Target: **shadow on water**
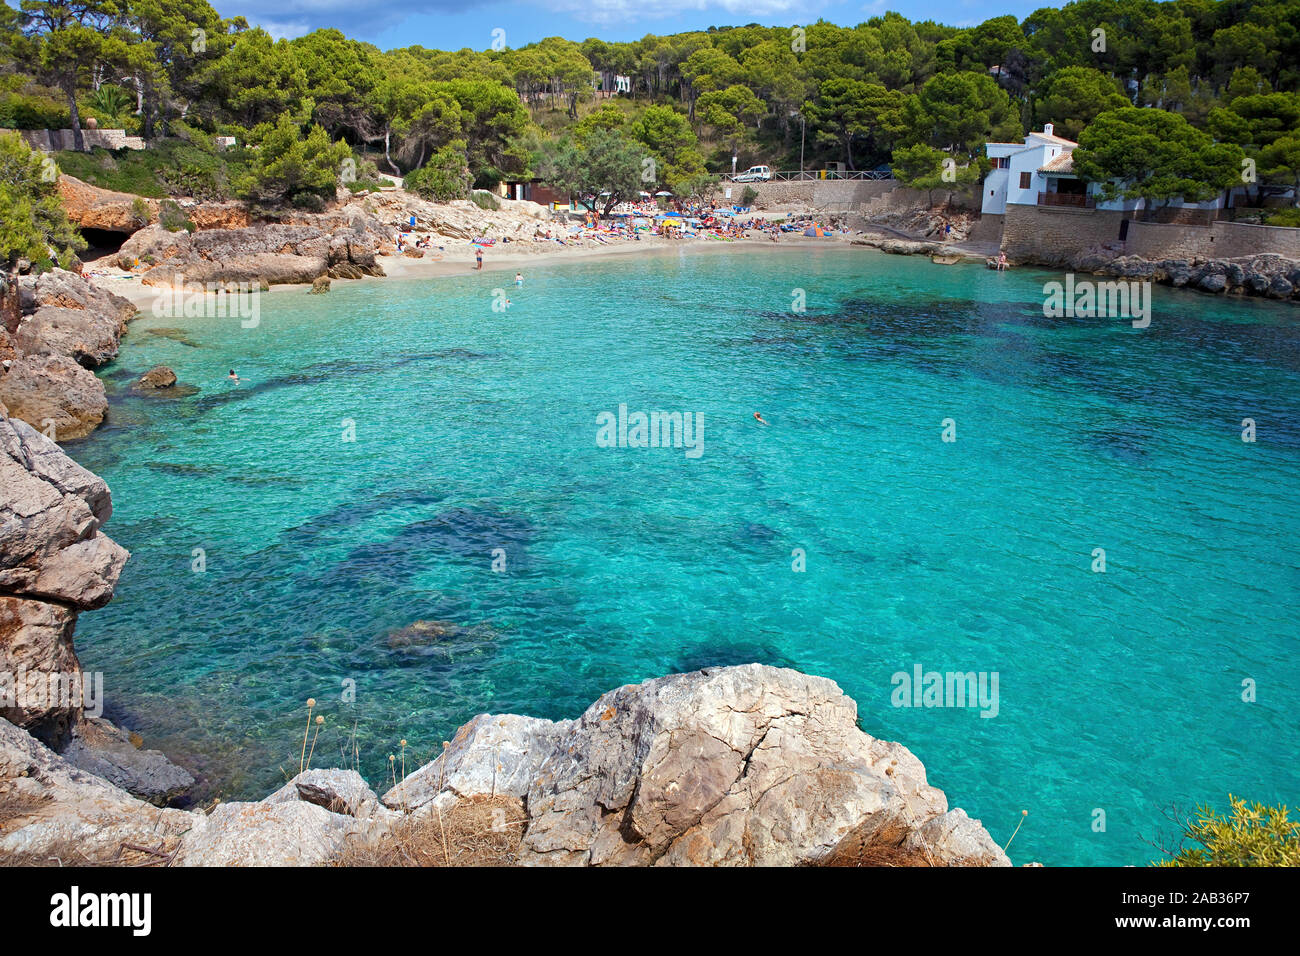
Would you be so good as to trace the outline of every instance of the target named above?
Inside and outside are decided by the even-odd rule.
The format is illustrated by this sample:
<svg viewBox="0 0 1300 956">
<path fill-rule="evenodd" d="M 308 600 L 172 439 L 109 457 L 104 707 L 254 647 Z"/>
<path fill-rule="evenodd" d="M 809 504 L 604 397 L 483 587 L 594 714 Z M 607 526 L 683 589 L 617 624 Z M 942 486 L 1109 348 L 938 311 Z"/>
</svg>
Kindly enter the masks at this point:
<svg viewBox="0 0 1300 956">
<path fill-rule="evenodd" d="M 387 372 L 413 364 L 453 361 L 460 362 L 495 360 L 501 356 L 491 353 L 481 353 L 459 348 L 452 348 L 428 352 L 379 357 L 365 361 L 342 360 L 317 364 L 288 374 L 256 382 L 245 382 L 221 392 L 204 395 L 194 405 L 199 409 L 205 411 L 286 388 L 320 385 L 334 380 Z"/>
<path fill-rule="evenodd" d="M 750 642 L 729 642 L 725 643 L 701 643 L 687 649 L 674 660 L 671 673 L 686 673 L 710 667 L 721 667 L 755 663 L 777 667 L 797 669 L 797 662 L 770 645 Z"/>
</svg>

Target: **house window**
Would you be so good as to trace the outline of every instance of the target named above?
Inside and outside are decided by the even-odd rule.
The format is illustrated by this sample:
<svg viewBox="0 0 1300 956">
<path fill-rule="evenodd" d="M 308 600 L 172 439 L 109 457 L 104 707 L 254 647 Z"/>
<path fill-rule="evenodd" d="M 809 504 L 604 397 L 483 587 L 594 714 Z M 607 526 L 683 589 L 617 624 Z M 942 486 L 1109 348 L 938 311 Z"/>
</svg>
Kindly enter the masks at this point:
<svg viewBox="0 0 1300 956">
<path fill-rule="evenodd" d="M 1020 177 L 1020 189 L 1027 190 L 1031 188 L 1031 177 L 1033 175 L 1029 172 L 1021 172 Z"/>
<path fill-rule="evenodd" d="M 1005 169 L 1010 167 L 1009 157 L 998 157 L 996 160 L 996 167 Z"/>
</svg>

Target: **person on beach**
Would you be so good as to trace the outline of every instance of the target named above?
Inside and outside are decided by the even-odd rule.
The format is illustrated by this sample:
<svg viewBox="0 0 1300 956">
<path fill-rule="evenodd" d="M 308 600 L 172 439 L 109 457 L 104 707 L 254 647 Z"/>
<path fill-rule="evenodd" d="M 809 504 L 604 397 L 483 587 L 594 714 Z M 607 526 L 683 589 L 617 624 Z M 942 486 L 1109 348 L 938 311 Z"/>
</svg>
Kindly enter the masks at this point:
<svg viewBox="0 0 1300 956">
<path fill-rule="evenodd" d="M 1003 271 L 1007 269 L 1008 265 L 1007 259 L 1004 251 L 1000 251 L 997 263 L 997 271 Z"/>
<path fill-rule="evenodd" d="M 235 371 L 232 368 L 229 372 L 228 379 L 235 382 L 239 382 L 240 380 Z"/>
<path fill-rule="evenodd" d="M 753 414 L 756 421 L 765 426 L 769 425 L 762 416 L 760 412 L 754 412 Z"/>
<path fill-rule="evenodd" d="M 476 259 L 477 269 L 480 270 L 482 269 L 483 261 L 483 253 L 481 247 L 476 247 Z"/>
</svg>

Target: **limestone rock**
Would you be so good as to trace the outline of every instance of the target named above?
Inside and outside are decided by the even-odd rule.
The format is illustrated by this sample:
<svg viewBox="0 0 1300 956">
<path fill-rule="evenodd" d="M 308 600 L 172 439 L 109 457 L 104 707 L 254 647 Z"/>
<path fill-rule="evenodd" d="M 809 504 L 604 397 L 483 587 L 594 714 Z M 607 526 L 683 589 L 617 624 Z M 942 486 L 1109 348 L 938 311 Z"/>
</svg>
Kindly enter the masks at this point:
<svg viewBox="0 0 1300 956">
<path fill-rule="evenodd" d="M 68 682 L 81 672 L 71 642 L 78 611 L 101 606 L 109 600 L 128 553 L 99 530 L 111 514 L 111 498 L 104 482 L 69 459 L 57 445 L 22 421 L 0 415 L 0 485 L 6 492 L 0 500 L 0 672 L 15 674 L 24 668 L 29 676 L 58 675 Z M 26 695 L 0 714 L 54 746 L 62 746 L 81 710 L 81 698 L 66 693 L 61 700 Z"/>
<path fill-rule="evenodd" d="M 129 793 L 154 805 L 163 806 L 183 793 L 196 782 L 191 774 L 174 764 L 161 752 L 139 748 L 132 742 L 131 735 L 103 719 L 83 718 L 74 725 L 71 739 L 60 755 L 71 764 L 104 779 Z"/>
<path fill-rule="evenodd" d="M 61 605 L 0 595 L 0 672 L 3 676 L 5 696 L 14 695 L 14 706 L 0 705 L 0 718 L 28 731 L 47 744 L 57 746 L 66 740 L 81 709 L 81 700 L 48 698 L 49 676 L 77 674 L 80 670 L 72 640 L 77 613 Z"/>
<path fill-rule="evenodd" d="M 101 365 L 117 355 L 119 340 L 136 309 L 127 299 L 102 291 L 77 274 L 57 269 L 39 276 L 21 276 L 17 285 L 18 316 L 7 315 L 5 331 L 0 334 L 0 350 L 7 365 L 0 366 L 0 401 L 8 407 L 10 415 L 53 434 L 59 440 L 85 437 L 101 422 L 108 409 L 103 384 L 86 369 Z"/>
<path fill-rule="evenodd" d="M 412 773 L 383 796 L 383 803 L 390 808 L 413 811 L 432 803 L 445 806 L 459 797 L 486 795 L 526 796 L 533 781 L 571 723 L 567 721 L 555 722 L 517 715 L 485 715 L 477 716 L 458 730 L 442 755 Z"/>
<path fill-rule="evenodd" d="M 957 808 L 930 819 L 910 834 L 904 842 L 904 849 L 924 857 L 931 866 L 961 866 L 966 865 L 1003 866 L 1010 865 L 1004 853 L 978 821 L 971 820 L 963 809 Z"/>
<path fill-rule="evenodd" d="M 330 279 L 326 274 L 318 277 L 313 281 L 309 294 L 318 295 L 330 292 Z"/>
<path fill-rule="evenodd" d="M 58 179 L 58 190 L 69 220 L 80 228 L 91 228 L 115 232 L 133 233 L 157 218 L 159 200 L 147 199 L 131 194 L 102 189 L 63 173 Z"/>
<path fill-rule="evenodd" d="M 1271 280 L 1265 294 L 1272 298 L 1284 299 L 1291 296 L 1296 292 L 1295 287 L 1292 282 L 1282 275 L 1275 275 Z"/>
<path fill-rule="evenodd" d="M 153 847 L 161 845 L 174 847 L 178 835 L 189 828 L 198 817 L 184 811 L 157 808 L 137 799 L 99 777 L 79 769 L 6 720 L 0 719 L 0 803 L 6 811 L 4 823 L 0 823 L 0 863 L 56 861 L 65 865 L 89 862 L 109 862 L 122 852 L 124 842 Z"/>
<path fill-rule="evenodd" d="M 161 389 L 168 388 L 176 384 L 177 379 L 173 370 L 165 366 L 157 366 L 144 374 L 134 385 L 139 389 Z"/>
<path fill-rule="evenodd" d="M 357 816 L 380 809 L 378 797 L 356 770 L 316 769 L 302 772 L 296 776 L 280 790 L 265 799 L 264 803 L 281 803 L 301 800 L 321 807 L 331 812 L 351 816 Z"/>
<path fill-rule="evenodd" d="M 176 866 L 306 866 L 323 865 L 335 859 L 342 853 L 349 833 L 356 832 L 359 826 L 352 818 L 330 812 L 309 802 L 220 803 L 208 816 L 198 816 L 191 830 L 185 835 L 175 861 Z"/>
<path fill-rule="evenodd" d="M 107 604 L 128 554 L 98 530 L 111 513 L 110 495 L 103 481 L 65 457 L 54 443 L 21 421 L 0 418 L 0 481 L 6 489 L 6 497 L 0 501 L 0 593 L 60 602 L 76 609 L 90 609 Z"/>
<path fill-rule="evenodd" d="M 514 716 L 480 716 L 461 729 L 444 754 L 386 793 L 386 806 L 411 810 L 472 796 L 522 795 L 528 818 L 519 853 L 522 863 L 584 865 L 790 865 L 829 862 L 846 847 L 914 852 L 923 846 L 944 865 L 1010 865 L 977 823 L 948 813 L 945 796 L 926 782 L 923 765 L 903 746 L 869 737 L 856 726 L 856 706 L 832 681 L 756 664 L 675 675 L 610 691 L 574 721 L 549 722 Z"/>
<path fill-rule="evenodd" d="M 12 361 L 8 369 L 0 373 L 0 400 L 8 407 L 11 418 L 51 432 L 61 441 L 84 437 L 97 428 L 107 413 L 108 405 L 102 382 L 74 360 L 65 356 L 36 354 L 21 357 Z"/>
<path fill-rule="evenodd" d="M 1226 273 L 1212 273 L 1204 274 L 1197 280 L 1197 286 L 1204 291 L 1215 293 L 1226 291 L 1228 285 Z"/>
</svg>

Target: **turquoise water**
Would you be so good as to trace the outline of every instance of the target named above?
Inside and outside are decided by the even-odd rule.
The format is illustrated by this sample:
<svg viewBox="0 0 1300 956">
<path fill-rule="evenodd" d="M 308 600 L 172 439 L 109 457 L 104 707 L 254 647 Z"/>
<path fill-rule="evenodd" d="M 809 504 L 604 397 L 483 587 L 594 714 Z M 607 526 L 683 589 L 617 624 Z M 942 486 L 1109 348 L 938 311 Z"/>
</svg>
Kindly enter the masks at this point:
<svg viewBox="0 0 1300 956">
<path fill-rule="evenodd" d="M 1144 864 L 1167 827 L 1163 809 L 1224 800 L 1229 791 L 1271 803 L 1300 797 L 1296 599 L 1300 576 L 1300 312 L 1276 303 L 1217 299 L 1157 286 L 1150 329 L 1114 319 L 1044 319 L 1041 272 L 1001 273 L 855 250 L 802 250 L 648 256 L 531 268 L 508 313 L 492 312 L 491 288 L 509 285 L 510 273 L 337 285 L 327 297 L 282 290 L 263 297 L 260 327 L 244 330 L 237 319 L 138 318 L 106 378 L 112 402 L 108 426 L 70 450 L 111 484 L 116 511 L 107 530 L 133 553 L 111 606 L 81 617 L 77 640 L 83 667 L 104 672 L 111 713 L 204 774 L 209 793 L 258 798 L 297 768 L 309 695 L 327 719 L 313 762 L 341 764 L 354 730 L 363 771 L 380 788 L 405 737 L 407 769 L 428 759 L 460 723 L 484 710 L 568 718 L 617 685 L 712 664 L 763 661 L 830 677 L 857 700 L 863 729 L 910 746 L 938 786 L 1004 843 L 1027 808 L 1012 859 L 1053 864 Z M 619 407 L 702 414 L 704 451 L 596 447 L 596 416 Z M 1000 710 L 891 707 L 893 673 L 924 670 L 997 672 Z M 160 362 L 200 391 L 182 399 L 132 396 L 129 381 Z M 450 622 L 461 629 L 434 643 L 390 641 L 391 631 L 420 619 Z M 1240 440 L 1244 417 L 1257 419 L 1259 442 Z M 807 292 L 807 313 L 789 310 L 795 288 Z M 1094 548 L 1106 549 L 1107 573 L 1092 572 Z M 943 419 L 956 420 L 957 442 L 941 441 Z M 1241 701 L 1245 678 L 1257 681 L 1257 702 Z M 1106 811 L 1106 832 L 1093 832 L 1094 809 Z M 806 572 L 792 571 L 794 549 L 806 552 Z M 356 702 L 342 702 L 344 680 L 355 681 Z"/>
</svg>

